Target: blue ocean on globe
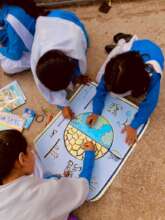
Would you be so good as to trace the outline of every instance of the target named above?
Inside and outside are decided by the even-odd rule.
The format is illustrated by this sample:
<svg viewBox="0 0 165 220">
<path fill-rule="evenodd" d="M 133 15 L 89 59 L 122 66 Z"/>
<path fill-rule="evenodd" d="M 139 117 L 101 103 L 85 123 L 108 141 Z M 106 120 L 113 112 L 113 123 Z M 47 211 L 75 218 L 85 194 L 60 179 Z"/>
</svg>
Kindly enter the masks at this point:
<svg viewBox="0 0 165 220">
<path fill-rule="evenodd" d="M 100 116 L 97 122 L 94 127 L 90 128 L 86 122 L 87 118 L 91 113 L 87 112 L 88 113 L 85 113 L 78 115 L 76 119 L 72 120 L 70 125 L 77 129 L 96 142 L 102 145 L 106 148 L 109 149 L 112 144 L 114 135 L 113 133 L 113 129 L 109 122 L 104 117 Z"/>
</svg>

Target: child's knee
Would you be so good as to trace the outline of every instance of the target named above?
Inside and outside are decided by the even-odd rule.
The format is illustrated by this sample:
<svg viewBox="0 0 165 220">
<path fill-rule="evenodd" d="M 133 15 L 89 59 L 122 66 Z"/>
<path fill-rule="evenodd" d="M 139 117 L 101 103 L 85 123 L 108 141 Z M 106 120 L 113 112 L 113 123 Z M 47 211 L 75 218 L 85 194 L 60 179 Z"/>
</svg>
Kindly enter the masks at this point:
<svg viewBox="0 0 165 220">
<path fill-rule="evenodd" d="M 10 65 L 10 64 L 6 62 L 2 62 L 1 65 L 1 67 L 4 73 L 8 75 L 12 75 L 16 73 L 15 69 L 11 66 L 13 65 Z"/>
<path fill-rule="evenodd" d="M 6 74 L 11 75 L 18 73 L 20 73 L 24 71 L 29 69 L 30 68 L 30 64 L 28 62 L 26 63 L 21 61 L 23 60 L 16 61 L 12 61 L 8 59 L 4 60 L 1 63 L 1 67 Z"/>
</svg>

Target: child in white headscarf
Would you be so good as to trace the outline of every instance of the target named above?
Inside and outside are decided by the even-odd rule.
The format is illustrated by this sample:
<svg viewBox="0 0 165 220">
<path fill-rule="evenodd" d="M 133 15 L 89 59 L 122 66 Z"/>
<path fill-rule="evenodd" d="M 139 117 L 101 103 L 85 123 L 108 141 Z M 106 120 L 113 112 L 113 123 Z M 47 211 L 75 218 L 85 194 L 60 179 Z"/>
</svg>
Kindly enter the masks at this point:
<svg viewBox="0 0 165 220">
<path fill-rule="evenodd" d="M 89 190 L 89 182 L 91 177 L 95 154 L 94 152 L 95 148 L 93 144 L 89 142 L 84 146 L 86 150 L 85 155 L 83 169 L 80 175 L 80 178 L 62 178 L 58 180 L 50 179 L 41 179 L 33 175 L 35 164 L 34 152 L 27 142 L 24 136 L 19 132 L 15 130 L 9 130 L 5 131 L 0 131 L 0 193 L 1 197 L 0 208 L 0 219 L 15 220 L 26 220 L 24 219 L 33 220 L 67 220 L 69 216 L 70 212 L 82 205 L 87 198 Z"/>
<path fill-rule="evenodd" d="M 104 108 L 105 100 L 108 93 L 114 93 L 120 97 L 124 97 L 130 95 L 136 98 L 144 95 L 145 98 L 143 100 L 139 105 L 138 111 L 131 122 L 123 128 L 122 132 L 126 134 L 126 142 L 130 145 L 134 144 L 137 139 L 137 129 L 142 125 L 146 123 L 151 116 L 155 109 L 157 105 L 159 99 L 160 91 L 160 83 L 164 68 L 164 55 L 160 47 L 155 43 L 147 39 L 138 39 L 137 36 L 133 36 L 121 33 L 114 36 L 114 41 L 117 43 L 115 47 L 112 45 L 106 46 L 106 51 L 111 50 L 105 62 L 101 68 L 98 74 L 97 79 L 99 83 L 96 94 L 93 101 L 93 113 L 88 117 L 87 122 L 91 126 L 95 124 L 100 114 L 101 115 Z"/>
<path fill-rule="evenodd" d="M 3 71 L 7 74 L 13 74 L 21 72 L 25 70 L 30 69 L 30 57 L 34 34 L 35 30 L 36 18 L 39 14 L 36 6 L 34 0 L 22 0 L 24 1 L 16 0 L 0 0 L 0 65 Z"/>
<path fill-rule="evenodd" d="M 74 116 L 67 99 L 67 95 L 68 89 L 73 88 L 73 85 L 77 83 L 84 84 L 89 82 L 89 78 L 84 75 L 87 70 L 87 59 L 88 37 L 87 33 L 83 24 L 77 16 L 73 13 L 69 11 L 59 10 L 55 10 L 50 12 L 47 17 L 42 16 L 37 19 L 35 36 L 33 45 L 32 49 L 31 62 L 31 66 L 35 81 L 37 86 L 39 90 L 48 102 L 61 108 L 65 118 L 72 119 Z"/>
</svg>

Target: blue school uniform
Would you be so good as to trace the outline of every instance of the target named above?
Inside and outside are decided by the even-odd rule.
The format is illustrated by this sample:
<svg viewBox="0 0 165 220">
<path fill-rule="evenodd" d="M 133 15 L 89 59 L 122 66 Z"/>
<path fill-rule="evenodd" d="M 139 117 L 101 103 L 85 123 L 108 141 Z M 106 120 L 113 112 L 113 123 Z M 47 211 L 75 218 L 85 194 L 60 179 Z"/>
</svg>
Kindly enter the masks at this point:
<svg viewBox="0 0 165 220">
<path fill-rule="evenodd" d="M 72 22 L 81 28 L 85 36 L 88 46 L 89 48 L 89 39 L 88 34 L 83 23 L 80 20 L 74 13 L 70 11 L 60 10 L 53 10 L 55 11 L 51 11 L 48 15 L 48 17 L 55 17 L 64 19 Z M 75 60 L 76 66 L 74 70 L 74 75 L 77 76 L 81 75 L 80 66 L 79 68 L 78 60 L 74 59 L 73 58 L 74 62 Z"/>
<path fill-rule="evenodd" d="M 80 20 L 74 13 L 70 11 L 60 10 L 53 10 L 55 11 L 51 11 L 48 15 L 48 17 L 58 17 L 64 19 L 65 19 L 72 22 L 81 28 L 84 33 L 85 36 L 88 43 L 88 47 L 89 45 L 89 39 L 88 34 L 83 23 Z"/>
<path fill-rule="evenodd" d="M 0 42 L 2 45 L 2 47 L 0 49 L 0 53 L 7 58 L 11 59 L 12 60 L 19 60 L 22 56 L 24 52 L 29 52 L 29 50 L 13 27 L 11 25 L 6 19 L 9 14 L 13 16 L 21 22 L 24 27 L 28 30 L 30 34 L 34 35 L 35 29 L 35 18 L 34 18 L 29 15 L 21 8 L 14 6 L 5 5 L 1 10 L 0 8 L 0 23 L 1 27 L 0 32 Z"/>
<path fill-rule="evenodd" d="M 160 92 L 160 88 L 161 72 L 157 71 L 159 72 L 154 71 L 153 73 L 152 71 L 151 77 L 150 84 L 145 98 L 141 103 L 139 106 L 139 109 L 137 113 L 131 123 L 131 127 L 135 129 L 136 129 L 141 125 L 147 122 L 157 105 L 159 97 Z M 130 50 L 131 51 L 135 51 L 139 52 L 143 59 L 146 64 L 149 61 L 155 61 L 158 63 L 162 70 L 163 70 L 164 66 L 164 58 L 163 54 L 161 50 L 156 44 L 149 40 L 144 39 L 146 40 L 136 40 L 133 44 Z M 103 80 L 103 76 L 97 88 L 97 92 L 93 102 L 93 111 L 94 113 L 99 115 L 101 114 L 104 107 L 104 103 L 107 93 L 108 95 L 108 91 L 106 88 L 104 78 Z"/>
<path fill-rule="evenodd" d="M 76 67 L 73 72 L 73 77 L 78 76 L 81 74 L 85 74 L 87 70 L 87 58 L 86 53 L 88 46 L 88 39 L 86 31 L 84 26 L 76 15 L 69 11 L 59 10 L 51 11 L 47 17 L 42 16 L 37 19 L 35 35 L 33 45 L 31 57 L 31 67 L 37 87 L 48 102 L 54 105 L 64 107 L 69 105 L 67 98 L 67 89 L 71 89 L 72 83 L 70 83 L 66 90 L 52 91 L 43 85 L 38 78 L 36 72 L 36 67 L 40 58 L 49 51 L 53 50 L 57 50 L 61 51 L 76 62 Z"/>
</svg>

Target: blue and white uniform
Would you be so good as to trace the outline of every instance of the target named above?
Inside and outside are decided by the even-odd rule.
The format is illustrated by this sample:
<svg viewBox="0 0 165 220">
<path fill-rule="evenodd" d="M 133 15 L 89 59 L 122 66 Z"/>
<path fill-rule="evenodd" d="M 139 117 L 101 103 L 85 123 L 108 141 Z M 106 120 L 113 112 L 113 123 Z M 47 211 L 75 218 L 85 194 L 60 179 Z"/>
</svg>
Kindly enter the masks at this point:
<svg viewBox="0 0 165 220">
<path fill-rule="evenodd" d="M 131 40 L 130 42 L 126 43 L 124 39 L 120 40 L 117 46 L 112 51 L 98 73 L 97 80 L 99 83 L 97 90 L 96 95 L 93 102 L 93 111 L 94 113 L 99 115 L 101 114 L 104 107 L 104 103 L 107 93 L 108 95 L 108 90 L 106 89 L 105 82 L 103 78 L 103 75 L 105 71 L 105 67 L 107 63 L 113 57 L 124 52 L 130 51 L 134 51 L 139 52 L 143 59 L 146 64 L 148 64 L 152 65 L 154 72 L 151 73 L 151 78 L 149 87 L 144 100 L 140 103 L 138 112 L 137 113 L 131 123 L 131 128 L 132 126 L 135 130 L 136 129 L 141 125 L 147 122 L 157 105 L 159 97 L 160 91 L 160 82 L 164 67 L 164 56 L 159 46 L 158 46 L 154 43 L 151 41 L 146 39 L 142 40 L 138 40 L 136 36 L 134 36 Z"/>
<path fill-rule="evenodd" d="M 67 98 L 66 100 L 67 90 L 63 90 L 55 92 L 50 90 L 43 85 L 39 80 L 36 74 L 36 67 L 39 60 L 43 55 L 49 51 L 54 49 L 59 50 L 66 54 L 69 57 L 77 61 L 77 66 L 74 72 L 75 75 L 85 74 L 87 69 L 87 59 L 86 54 L 88 46 L 88 36 L 84 26 L 77 16 L 73 13 L 68 11 L 60 10 L 54 10 L 46 17 L 41 16 L 37 20 L 36 27 L 36 31 L 33 45 L 32 49 L 31 62 L 31 66 L 35 81 L 38 88 L 41 93 L 49 103 L 63 107 L 69 105 Z M 70 83 L 69 88 L 72 87 Z"/>
<path fill-rule="evenodd" d="M 20 177 L 9 183 L 4 185 L 0 185 L 0 193 L 1 197 L 0 210 L 0 219 L 15 220 L 15 219 L 20 220 L 24 219 L 33 220 L 67 220 L 70 213 L 79 207 L 84 203 L 88 196 L 89 190 L 89 183 L 91 176 L 95 157 L 95 153 L 91 151 L 86 151 L 85 156 L 82 173 L 80 174 L 80 178 L 63 177 L 57 180 L 51 179 L 44 179 L 37 177 L 33 175 L 28 175 Z"/>
<path fill-rule="evenodd" d="M 0 52 L 0 64 L 2 68 L 6 73 L 11 74 L 23 71 L 30 68 L 30 54 L 32 46 L 34 33 L 35 31 L 35 18 L 32 17 L 25 12 L 22 8 L 15 6 L 10 6 L 6 4 L 0 10 L 0 45 L 1 43 Z"/>
</svg>

